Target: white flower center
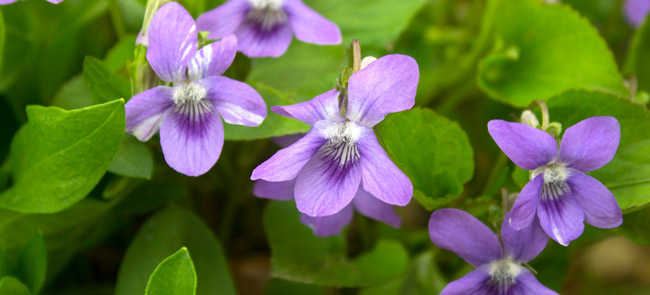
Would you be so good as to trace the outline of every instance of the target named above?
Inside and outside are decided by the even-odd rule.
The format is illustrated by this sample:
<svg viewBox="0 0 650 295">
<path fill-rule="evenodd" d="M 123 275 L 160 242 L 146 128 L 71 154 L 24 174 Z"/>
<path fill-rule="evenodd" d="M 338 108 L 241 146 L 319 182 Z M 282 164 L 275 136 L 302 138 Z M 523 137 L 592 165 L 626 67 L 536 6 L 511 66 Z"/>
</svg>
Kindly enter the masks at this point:
<svg viewBox="0 0 650 295">
<path fill-rule="evenodd" d="M 570 189 L 566 182 L 566 181 L 569 176 L 569 172 L 563 163 L 556 163 L 550 165 L 544 169 L 543 173 L 544 181 L 541 192 L 541 197 L 543 201 L 552 200 L 556 200 L 566 193 Z"/>
<path fill-rule="evenodd" d="M 204 99 L 207 95 L 207 91 L 204 87 L 197 83 L 188 82 L 190 83 L 184 82 L 174 87 L 173 98 L 174 102 L 177 106 L 182 105 L 188 102 L 197 103 Z"/>
<path fill-rule="evenodd" d="M 360 155 L 356 144 L 363 130 L 362 127 L 351 121 L 346 121 L 348 122 L 334 124 L 328 127 L 323 131 L 323 135 L 328 141 L 320 150 L 325 156 L 330 157 L 341 166 L 345 166 L 348 164 L 353 163 L 360 158 Z"/>
<path fill-rule="evenodd" d="M 282 8 L 283 0 L 249 0 L 250 5 L 251 4 L 252 8 L 246 16 L 247 20 L 252 21 L 259 24 L 263 31 L 268 31 L 274 29 L 277 25 L 285 23 L 287 20 L 287 16 L 285 12 Z"/>
<path fill-rule="evenodd" d="M 489 284 L 496 292 L 500 293 L 504 293 L 508 291 L 511 286 L 515 284 L 517 276 L 522 273 L 523 268 L 519 264 L 515 262 L 510 259 L 506 258 L 506 259 L 497 260 L 490 263 L 488 272 L 490 276 Z"/>
</svg>

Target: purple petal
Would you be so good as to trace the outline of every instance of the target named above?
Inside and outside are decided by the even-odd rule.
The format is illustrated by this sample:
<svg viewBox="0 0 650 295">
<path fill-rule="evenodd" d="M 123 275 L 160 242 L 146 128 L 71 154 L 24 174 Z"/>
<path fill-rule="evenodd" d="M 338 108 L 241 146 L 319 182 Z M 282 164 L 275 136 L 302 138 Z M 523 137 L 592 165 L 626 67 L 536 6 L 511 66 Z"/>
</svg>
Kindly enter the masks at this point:
<svg viewBox="0 0 650 295">
<path fill-rule="evenodd" d="M 346 117 L 367 127 L 372 127 L 384 119 L 387 114 L 406 110 L 412 108 L 415 102 L 415 98 L 419 76 L 418 64 L 414 59 L 408 56 L 396 54 L 392 54 L 380 58 L 370 64 L 364 69 L 350 76 L 348 94 L 349 99 Z"/>
<path fill-rule="evenodd" d="M 126 122 L 126 131 L 136 137 L 141 141 L 146 141 L 152 137 L 159 129 L 165 116 L 174 104 L 172 99 L 173 93 L 173 88 L 165 86 L 159 86 L 152 89 L 147 90 L 132 97 L 125 106 Z"/>
<path fill-rule="evenodd" d="M 245 83 L 221 76 L 215 76 L 202 79 L 198 82 L 207 89 L 206 99 L 212 101 L 217 111 L 227 123 L 254 127 L 259 126 L 267 115 L 267 109 L 264 101 L 257 91 Z"/>
<path fill-rule="evenodd" d="M 430 218 L 428 227 L 431 240 L 437 247 L 449 250 L 460 256 L 469 263 L 475 266 L 483 265 L 502 258 L 502 249 L 498 239 L 490 229 L 473 216 L 466 212 L 458 209 L 441 209 L 434 212 Z"/>
<path fill-rule="evenodd" d="M 313 128 L 305 136 L 294 144 L 277 152 L 270 158 L 266 161 L 258 166 L 252 173 L 251 180 L 261 179 L 274 182 L 294 180 L 305 165 L 317 152 L 327 140 L 320 135 L 321 131 L 317 128 Z"/>
<path fill-rule="evenodd" d="M 287 23 L 277 25 L 271 29 L 263 29 L 257 22 L 251 21 L 244 21 L 237 29 L 235 33 L 238 39 L 238 50 L 250 57 L 256 58 L 263 57 L 278 57 L 284 54 L 288 48 L 294 35 L 290 25 Z"/>
<path fill-rule="evenodd" d="M 537 219 L 530 223 L 529 226 L 520 230 L 516 230 L 510 226 L 508 220 L 510 216 L 507 214 L 502 224 L 501 233 L 504 248 L 505 256 L 509 257 L 515 261 L 522 263 L 526 263 L 538 256 L 545 248 L 548 240 L 548 236 L 544 231 Z"/>
<path fill-rule="evenodd" d="M 639 27 L 643 23 L 647 16 L 650 11 L 650 0 L 625 0 L 624 10 L 627 21 L 634 27 Z"/>
<path fill-rule="evenodd" d="M 254 182 L 253 194 L 256 196 L 262 198 L 286 201 L 294 199 L 294 194 L 295 180 L 276 182 L 271 182 L 263 180 L 258 180 Z"/>
<path fill-rule="evenodd" d="M 509 122 L 501 120 L 491 120 L 488 124 L 488 131 L 497 144 L 506 155 L 518 166 L 527 170 L 533 170 L 537 168 L 548 164 L 556 159 L 558 150 L 556 141 L 547 133 L 543 131 L 524 124 Z"/>
<path fill-rule="evenodd" d="M 620 136 L 620 126 L 617 120 L 613 117 L 593 117 L 584 120 L 569 128 L 565 132 L 561 141 L 560 154 L 561 161 L 571 168 L 575 168 L 584 172 L 592 171 L 601 167 L 611 161 L 615 154 L 619 144 Z"/>
<path fill-rule="evenodd" d="M 470 295 L 468 294 L 477 295 L 493 295 L 486 292 L 488 291 L 486 287 L 488 282 L 490 278 L 487 267 L 480 267 L 470 272 L 461 278 L 450 283 L 441 291 L 440 295 Z"/>
<path fill-rule="evenodd" d="M 55 4 L 61 3 L 63 0 L 46 0 L 49 2 Z"/>
<path fill-rule="evenodd" d="M 401 225 L 401 217 L 397 214 L 392 206 L 381 201 L 373 196 L 362 188 L 360 188 L 352 201 L 355 209 L 362 214 L 368 217 L 385 223 L 395 228 L 399 228 Z"/>
<path fill-rule="evenodd" d="M 530 271 L 524 269 L 524 271 L 516 277 L 516 285 L 521 291 L 521 295 L 558 295 L 558 293 L 548 288 L 540 283 Z"/>
<path fill-rule="evenodd" d="M 306 214 L 302 214 L 300 219 L 303 224 L 312 228 L 315 236 L 325 237 L 339 234 L 344 226 L 348 225 L 352 220 L 354 211 L 350 204 L 337 213 L 332 215 L 320 217 L 312 217 Z"/>
<path fill-rule="evenodd" d="M 357 193 L 361 182 L 361 170 L 358 159 L 345 162 L 336 157 L 337 152 L 340 156 L 341 151 L 332 151 L 328 144 L 324 145 L 304 167 L 298 175 L 295 190 L 295 198 L 299 212 L 315 217 L 331 215 L 337 213 L 349 204 Z"/>
<path fill-rule="evenodd" d="M 272 111 L 283 116 L 299 120 L 313 126 L 317 121 L 326 120 L 336 122 L 343 122 L 345 119 L 341 116 L 338 101 L 339 91 L 332 89 L 308 101 L 302 102 L 297 104 L 285 106 L 275 106 L 271 107 Z"/>
<path fill-rule="evenodd" d="M 223 144 L 224 139 L 222 122 L 219 116 L 210 102 L 202 100 L 204 111 L 199 111 L 192 113 L 183 112 L 184 108 L 176 107 L 166 115 L 161 127 L 160 134 L 161 144 L 164 157 L 169 166 L 181 173 L 191 176 L 196 176 L 204 174 L 215 164 L 219 157 Z"/>
<path fill-rule="evenodd" d="M 570 175 L 567 181 L 582 208 L 584 209 L 585 221 L 594 226 L 601 228 L 612 228 L 617 227 L 622 224 L 623 220 L 621 210 L 614 196 L 602 183 L 590 176 L 582 173 L 576 170 L 571 170 Z"/>
<path fill-rule="evenodd" d="M 538 216 L 542 227 L 549 236 L 560 244 L 566 246 L 573 240 L 580 236 L 584 229 L 584 211 L 574 194 L 569 191 L 555 199 L 547 198 L 542 198 L 538 207 Z"/>
<path fill-rule="evenodd" d="M 541 189 L 544 181 L 544 173 L 538 175 L 523 188 L 516 199 L 509 216 L 509 222 L 512 227 L 517 230 L 521 230 L 528 227 L 531 223 L 536 215 L 537 209 L 539 202 Z"/>
<path fill-rule="evenodd" d="M 149 47 L 147 51 L 147 58 L 151 66 L 159 77 L 166 82 L 177 82 L 185 80 L 187 65 L 190 59 L 194 56 L 198 46 L 197 39 L 198 37 L 194 21 L 190 14 L 179 4 L 175 2 L 169 2 L 161 7 L 154 15 L 147 33 L 149 36 Z"/>
<path fill-rule="evenodd" d="M 371 129 L 362 133 L 357 143 L 361 159 L 361 164 L 364 189 L 378 199 L 386 203 L 393 205 L 404 206 L 409 203 L 413 195 L 413 187 L 409 178 L 391 161 L 386 153 L 379 144 L 374 132 Z"/>
<path fill-rule="evenodd" d="M 341 34 L 340 30 L 336 24 L 328 20 L 318 13 L 306 5 L 302 1 L 296 0 L 291 0 L 286 2 L 284 8 L 287 14 L 289 21 L 297 39 L 304 42 L 323 45 L 341 44 Z"/>
<path fill-rule="evenodd" d="M 13 3 L 19 0 L 0 0 L 0 5 L 4 5 Z"/>
<path fill-rule="evenodd" d="M 210 76 L 220 76 L 227 70 L 234 60 L 237 50 L 237 38 L 233 35 L 229 35 L 221 39 L 199 49 L 188 64 L 188 73 L 190 80 L 195 81 Z"/>
<path fill-rule="evenodd" d="M 200 31 L 209 31 L 209 39 L 218 39 L 234 33 L 242 22 L 245 20 L 247 13 L 251 7 L 247 0 L 230 0 L 215 8 L 202 14 L 198 17 L 196 22 L 197 26 Z"/>
</svg>

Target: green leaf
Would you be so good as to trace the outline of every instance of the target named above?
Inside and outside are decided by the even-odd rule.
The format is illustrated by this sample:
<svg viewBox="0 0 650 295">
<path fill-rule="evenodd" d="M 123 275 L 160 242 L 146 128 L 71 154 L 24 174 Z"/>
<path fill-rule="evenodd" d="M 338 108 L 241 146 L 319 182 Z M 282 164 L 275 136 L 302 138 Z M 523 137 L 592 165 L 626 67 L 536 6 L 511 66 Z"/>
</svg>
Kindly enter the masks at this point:
<svg viewBox="0 0 650 295">
<path fill-rule="evenodd" d="M 340 0 L 321 1 L 313 0 L 306 0 L 305 3 L 318 12 L 338 25 L 342 32 L 343 39 L 342 44 L 347 47 L 353 38 L 360 40 L 363 55 L 370 55 L 382 52 L 392 44 L 409 23 L 416 13 L 428 1 L 424 0 L 412 0 L 408 1 L 396 0 L 360 0 L 356 1 Z"/>
<path fill-rule="evenodd" d="M 121 98 L 126 99 L 130 98 L 131 96 L 130 84 L 107 68 L 103 62 L 93 57 L 88 56 L 84 61 L 83 67 L 85 80 L 91 93 L 91 98 L 94 103 L 102 103 Z"/>
<path fill-rule="evenodd" d="M 130 135 L 125 135 L 121 144 L 108 168 L 108 171 L 121 175 L 129 177 L 136 177 L 149 179 L 151 177 L 153 170 L 153 157 L 150 151 L 145 144 L 139 141 L 134 137 Z"/>
<path fill-rule="evenodd" d="M 1 246 L 0 248 L 0 278 L 12 274 L 14 266 L 13 265 L 9 260 Z"/>
<path fill-rule="evenodd" d="M 106 55 L 104 59 L 104 63 L 107 69 L 114 72 L 126 65 L 129 60 L 133 58 L 135 49 L 136 36 L 132 35 L 128 35 L 120 39 L 118 43 L 114 45 L 111 49 Z"/>
<path fill-rule="evenodd" d="M 143 224 L 128 249 L 120 267 L 115 294 L 120 295 L 140 294 L 146 288 L 149 277 L 160 261 L 172 254 L 182 247 L 186 247 L 192 254 L 194 258 L 198 285 L 196 290 L 198 295 L 209 294 L 236 294 L 228 270 L 228 265 L 222 253 L 221 246 L 206 226 L 190 212 L 174 207 L 170 207 L 156 214 Z"/>
<path fill-rule="evenodd" d="M 646 20 L 643 25 L 639 28 L 635 34 L 628 54 L 628 58 L 626 62 L 625 69 L 625 73 L 635 75 L 637 80 L 637 89 L 645 92 L 650 93 L 650 66 L 648 66 L 650 63 L 650 21 Z"/>
<path fill-rule="evenodd" d="M 65 209 L 85 197 L 99 181 L 111 162 L 121 142 L 125 126 L 124 100 L 118 100 L 108 103 L 72 111 L 67 111 L 54 107 L 31 106 L 27 108 L 28 123 L 19 130 L 13 140 L 10 153 L 13 181 L 13 186 L 0 195 L 0 207 L 22 212 L 43 213 L 51 213 Z"/>
<path fill-rule="evenodd" d="M 267 285 L 264 294 L 268 295 L 289 294 L 314 295 L 326 295 L 325 288 L 313 285 L 297 283 L 278 279 L 272 278 Z"/>
<path fill-rule="evenodd" d="M 34 293 L 38 293 L 42 286 L 45 279 L 47 264 L 47 251 L 43 237 L 41 233 L 37 232 L 23 247 L 20 255 L 18 259 L 17 268 L 16 272 L 18 276 L 29 288 Z"/>
<path fill-rule="evenodd" d="M 393 161 L 411 180 L 415 189 L 414 196 L 422 205 L 431 210 L 447 204 L 455 199 L 462 193 L 464 184 L 472 178 L 474 166 L 473 151 L 466 134 L 458 124 L 428 109 L 417 108 L 412 110 L 389 115 L 376 128 L 377 135 L 383 140 L 383 145 Z"/>
<path fill-rule="evenodd" d="M 615 116 L 621 125 L 621 139 L 616 155 L 610 163 L 590 173 L 594 177 L 603 183 L 614 195 L 623 210 L 628 210 L 647 205 L 650 201 L 650 149 L 650 116 L 644 107 L 633 103 L 630 100 L 599 92 L 579 91 L 570 91 L 548 100 L 549 111 L 551 120 L 561 122 L 565 129 L 584 119 L 596 116 Z"/>
<path fill-rule="evenodd" d="M 264 226 L 271 249 L 271 255 L 272 276 L 278 278 L 301 283 L 325 286 L 350 287 L 368 286 L 398 277 L 405 272 L 408 261 L 408 254 L 400 243 L 393 241 L 379 241 L 374 249 L 351 260 L 345 256 L 345 246 L 341 235 L 324 238 L 314 236 L 311 230 L 299 221 L 300 215 L 292 202 L 272 202 L 267 205 L 263 218 Z"/>
<path fill-rule="evenodd" d="M 166 258 L 156 267 L 147 284 L 145 295 L 185 295 L 196 294 L 197 280 L 192 260 L 187 249 L 184 247 L 174 254 Z"/>
<path fill-rule="evenodd" d="M 629 96 L 629 92 L 624 85 L 612 55 L 606 44 L 589 22 L 564 4 L 548 5 L 538 0 L 501 0 L 496 10 L 495 27 L 500 38 L 494 51 L 480 63 L 478 80 L 481 87 L 493 98 L 517 106 L 526 106 L 535 99 L 544 100 L 570 89 L 579 89 L 598 90 L 622 96 Z"/>
<path fill-rule="evenodd" d="M 622 235 L 626 237 L 632 241 L 638 244 L 645 245 L 650 245 L 650 209 L 646 209 L 638 210 L 624 215 L 624 221 L 622 225 L 612 230 L 614 232 L 618 234 Z"/>
<path fill-rule="evenodd" d="M 51 105 L 54 106 L 69 110 L 87 107 L 93 105 L 93 100 L 91 99 L 91 95 L 83 75 L 79 74 L 62 85 L 55 95 Z"/>
<path fill-rule="evenodd" d="M 21 282 L 17 279 L 13 277 L 9 276 L 4 276 L 0 281 L 0 294 L 15 295 L 31 295 L 30 290 Z"/>
</svg>

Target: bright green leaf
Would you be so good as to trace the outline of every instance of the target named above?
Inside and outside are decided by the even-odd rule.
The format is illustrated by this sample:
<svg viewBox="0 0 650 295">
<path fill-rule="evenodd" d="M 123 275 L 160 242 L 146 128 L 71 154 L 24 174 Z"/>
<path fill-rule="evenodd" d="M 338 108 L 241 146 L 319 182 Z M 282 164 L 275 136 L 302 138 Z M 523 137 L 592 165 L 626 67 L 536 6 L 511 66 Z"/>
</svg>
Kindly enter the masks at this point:
<svg viewBox="0 0 650 295">
<path fill-rule="evenodd" d="M 345 256 L 345 246 L 341 235 L 324 238 L 314 236 L 310 228 L 299 222 L 300 214 L 295 208 L 295 204 L 288 202 L 270 202 L 267 207 L 263 217 L 264 226 L 271 249 L 272 276 L 295 282 L 325 286 L 354 287 L 372 285 L 398 277 L 405 272 L 408 259 L 408 254 L 401 244 L 393 241 L 379 241 L 374 249 L 351 260 Z"/>
<path fill-rule="evenodd" d="M 236 294 L 229 274 L 227 263 L 222 253 L 221 246 L 206 226 L 190 212 L 174 207 L 170 207 L 156 214 L 143 224 L 128 249 L 120 267 L 115 294 L 120 295 L 140 294 L 146 288 L 149 277 L 154 271 L 158 263 L 175 252 L 182 247 L 186 247 L 191 252 L 194 259 L 197 278 L 197 294 Z"/>
<path fill-rule="evenodd" d="M 29 288 L 34 293 L 38 293 L 44 282 L 47 268 L 47 251 L 43 237 L 41 233 L 37 232 L 23 247 L 18 259 L 16 272 L 18 276 Z"/>
<path fill-rule="evenodd" d="M 134 137 L 130 135 L 125 135 L 121 144 L 113 160 L 109 166 L 108 171 L 121 175 L 131 177 L 150 178 L 153 171 L 153 157 L 150 151 L 145 144 L 139 141 Z"/>
<path fill-rule="evenodd" d="M 393 43 L 418 11 L 427 1 L 423 0 L 360 0 L 356 1 L 342 0 L 319 1 L 315 0 L 305 0 L 306 4 L 339 26 L 342 32 L 343 40 L 342 44 L 347 47 L 353 38 L 360 40 L 363 55 L 375 54 L 379 51 L 383 52 Z M 363 50 L 367 47 L 371 50 Z"/>
<path fill-rule="evenodd" d="M 69 110 L 87 107 L 92 105 L 93 103 L 90 92 L 83 75 L 79 74 L 62 85 L 55 95 L 51 105 L 54 106 Z"/>
<path fill-rule="evenodd" d="M 126 65 L 129 60 L 133 58 L 135 49 L 135 45 L 136 37 L 133 35 L 128 35 L 120 39 L 118 43 L 114 45 L 111 49 L 106 55 L 104 59 L 104 63 L 107 69 L 113 72 L 119 70 L 122 66 Z"/>
<path fill-rule="evenodd" d="M 107 66 L 101 61 L 93 57 L 86 57 L 83 66 L 85 80 L 91 93 L 91 97 L 94 103 L 102 103 L 121 98 L 126 99 L 130 98 L 131 96 L 130 84 L 107 68 Z"/>
<path fill-rule="evenodd" d="M 117 100 L 109 103 L 71 111 L 67 111 L 54 107 L 31 106 L 27 108 L 28 123 L 19 130 L 13 140 L 10 153 L 13 177 L 13 186 L 0 195 L 0 207 L 22 212 L 43 213 L 51 213 L 65 209 L 85 197 L 99 181 L 111 162 L 121 142 L 125 126 L 124 100 Z"/>
<path fill-rule="evenodd" d="M 567 6 L 562 4 L 549 5 L 537 0 L 496 0 L 501 2 L 496 10 L 495 25 L 499 41 L 493 53 L 481 62 L 479 72 L 479 84 L 488 94 L 494 98 L 516 106 L 526 106 L 536 99 L 544 100 L 570 89 L 582 89 L 597 90 L 628 97 L 629 92 L 624 85 L 612 55 L 606 44 L 589 22 Z"/>
<path fill-rule="evenodd" d="M 458 124 L 428 109 L 416 109 L 390 115 L 376 127 L 377 134 L 382 140 L 387 152 L 396 164 L 411 180 L 415 189 L 414 197 L 429 210 L 442 206 L 457 198 L 463 192 L 463 185 L 472 178 L 474 166 L 473 152 L 466 134 Z"/>
<path fill-rule="evenodd" d="M 197 279 L 192 260 L 187 249 L 184 247 L 174 254 L 166 258 L 156 267 L 147 284 L 145 295 L 191 295 L 196 294 Z"/>
<path fill-rule="evenodd" d="M 0 294 L 15 295 L 31 295 L 31 293 L 27 286 L 26 286 L 16 278 L 9 276 L 4 276 L 0 281 Z"/>
<path fill-rule="evenodd" d="M 617 118 L 621 127 L 621 139 L 616 155 L 610 163 L 590 173 L 594 177 L 601 181 L 613 193 L 622 209 L 626 210 L 644 206 L 650 202 L 650 151 L 650 116 L 644 107 L 633 103 L 630 100 L 599 92 L 579 91 L 570 91 L 549 100 L 548 104 L 551 120 L 561 122 L 565 129 L 584 119 L 596 116 L 613 116 Z"/>
</svg>

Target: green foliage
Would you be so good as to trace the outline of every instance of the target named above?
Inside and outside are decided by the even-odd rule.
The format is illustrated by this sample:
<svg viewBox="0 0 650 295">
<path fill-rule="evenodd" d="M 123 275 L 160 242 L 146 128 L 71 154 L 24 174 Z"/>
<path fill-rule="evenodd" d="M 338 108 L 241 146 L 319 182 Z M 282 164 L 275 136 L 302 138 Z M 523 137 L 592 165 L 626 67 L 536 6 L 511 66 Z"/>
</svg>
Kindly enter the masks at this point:
<svg viewBox="0 0 650 295">
<path fill-rule="evenodd" d="M 145 294 L 168 295 L 191 295 L 196 294 L 197 279 L 192 260 L 187 249 L 184 247 L 172 255 L 164 259 L 156 268 L 149 279 L 146 289 Z"/>
<path fill-rule="evenodd" d="M 200 295 L 207 294 L 236 294 L 230 278 L 226 261 L 222 253 L 221 246 L 206 226 L 191 213 L 176 207 L 170 207 L 159 212 L 144 223 L 129 247 L 120 268 L 116 287 L 115 294 L 139 294 L 146 288 L 149 277 L 154 271 L 158 263 L 175 252 L 182 247 L 186 247 L 194 257 L 197 280 L 197 286 L 196 293 Z"/>
<path fill-rule="evenodd" d="M 295 209 L 295 205 L 289 202 L 273 202 L 268 204 L 263 217 L 264 226 L 272 253 L 271 265 L 273 277 L 279 278 L 296 282 L 313 284 L 324 286 L 354 287 L 371 285 L 395 278 L 403 274 L 406 270 L 408 254 L 400 243 L 388 240 L 379 241 L 373 249 L 353 259 L 348 259 L 345 254 L 345 245 L 341 236 L 335 236 L 324 238 L 316 237 L 309 228 L 300 223 L 299 219 L 300 213 Z"/>
<path fill-rule="evenodd" d="M 0 294 L 15 295 L 30 295 L 32 294 L 28 288 L 16 278 L 10 276 L 6 276 L 0 279 Z"/>
<path fill-rule="evenodd" d="M 108 171 L 121 175 L 131 177 L 150 178 L 153 171 L 153 157 L 147 146 L 131 135 L 125 134 L 122 142 L 113 160 L 109 166 Z"/>
<path fill-rule="evenodd" d="M 492 53 L 481 62 L 478 77 L 479 84 L 491 97 L 516 106 L 524 107 L 536 99 L 544 100 L 570 89 L 579 89 L 598 90 L 622 96 L 629 96 L 629 92 L 625 87 L 611 53 L 602 39 L 588 21 L 563 4 L 548 5 L 538 0 L 494 0 L 499 2 L 496 12 L 494 25 L 499 39 Z"/>
<path fill-rule="evenodd" d="M 643 91 L 647 94 L 650 93 L 650 67 L 647 65 L 650 64 L 650 21 L 646 20 L 642 26 L 636 32 L 632 41 L 625 66 L 625 73 L 635 75 L 637 86 L 637 91 Z"/>
<path fill-rule="evenodd" d="M 16 272 L 18 276 L 29 288 L 34 293 L 38 293 L 44 282 L 47 268 L 47 250 L 45 246 L 45 242 L 41 233 L 37 232 L 23 247 L 23 248 L 18 259 L 17 268 Z"/>
<path fill-rule="evenodd" d="M 621 138 L 619 147 L 615 157 L 610 163 L 601 168 L 590 173 L 612 191 L 623 210 L 644 206 L 650 202 L 650 164 L 650 153 L 646 152 L 650 150 L 650 116 L 645 108 L 631 102 L 630 100 L 599 92 L 577 91 L 571 91 L 548 100 L 548 104 L 551 120 L 558 121 L 567 128 L 586 118 L 596 116 L 613 116 L 617 118 L 621 127 Z"/>
<path fill-rule="evenodd" d="M 0 195 L 0 207 L 23 212 L 56 212 L 64 209 L 79 201 L 89 193 L 105 172 L 112 160 L 120 144 L 125 127 L 124 106 L 123 99 L 104 104 L 73 111 L 66 111 L 53 107 L 31 106 L 27 108 L 28 123 L 19 130 L 12 143 L 11 150 L 11 161 L 14 185 Z"/>
<path fill-rule="evenodd" d="M 472 148 L 466 135 L 458 124 L 427 109 L 416 109 L 390 115 L 376 127 L 377 133 L 382 139 L 387 152 L 398 166 L 411 180 L 415 188 L 414 197 L 429 210 L 438 208 L 454 200 L 462 193 L 464 184 L 472 178 L 474 166 Z"/>
<path fill-rule="evenodd" d="M 619 227 L 612 230 L 614 232 L 622 235 L 628 238 L 634 242 L 638 244 L 645 245 L 650 245 L 650 209 L 645 208 L 624 215 L 624 220 L 623 224 Z"/>
<path fill-rule="evenodd" d="M 103 62 L 93 57 L 86 57 L 83 65 L 84 77 L 90 91 L 92 100 L 94 104 L 109 102 L 109 101 L 122 98 L 123 99 L 127 99 L 131 97 L 130 84 L 117 75 L 112 73 L 104 64 Z"/>
</svg>

